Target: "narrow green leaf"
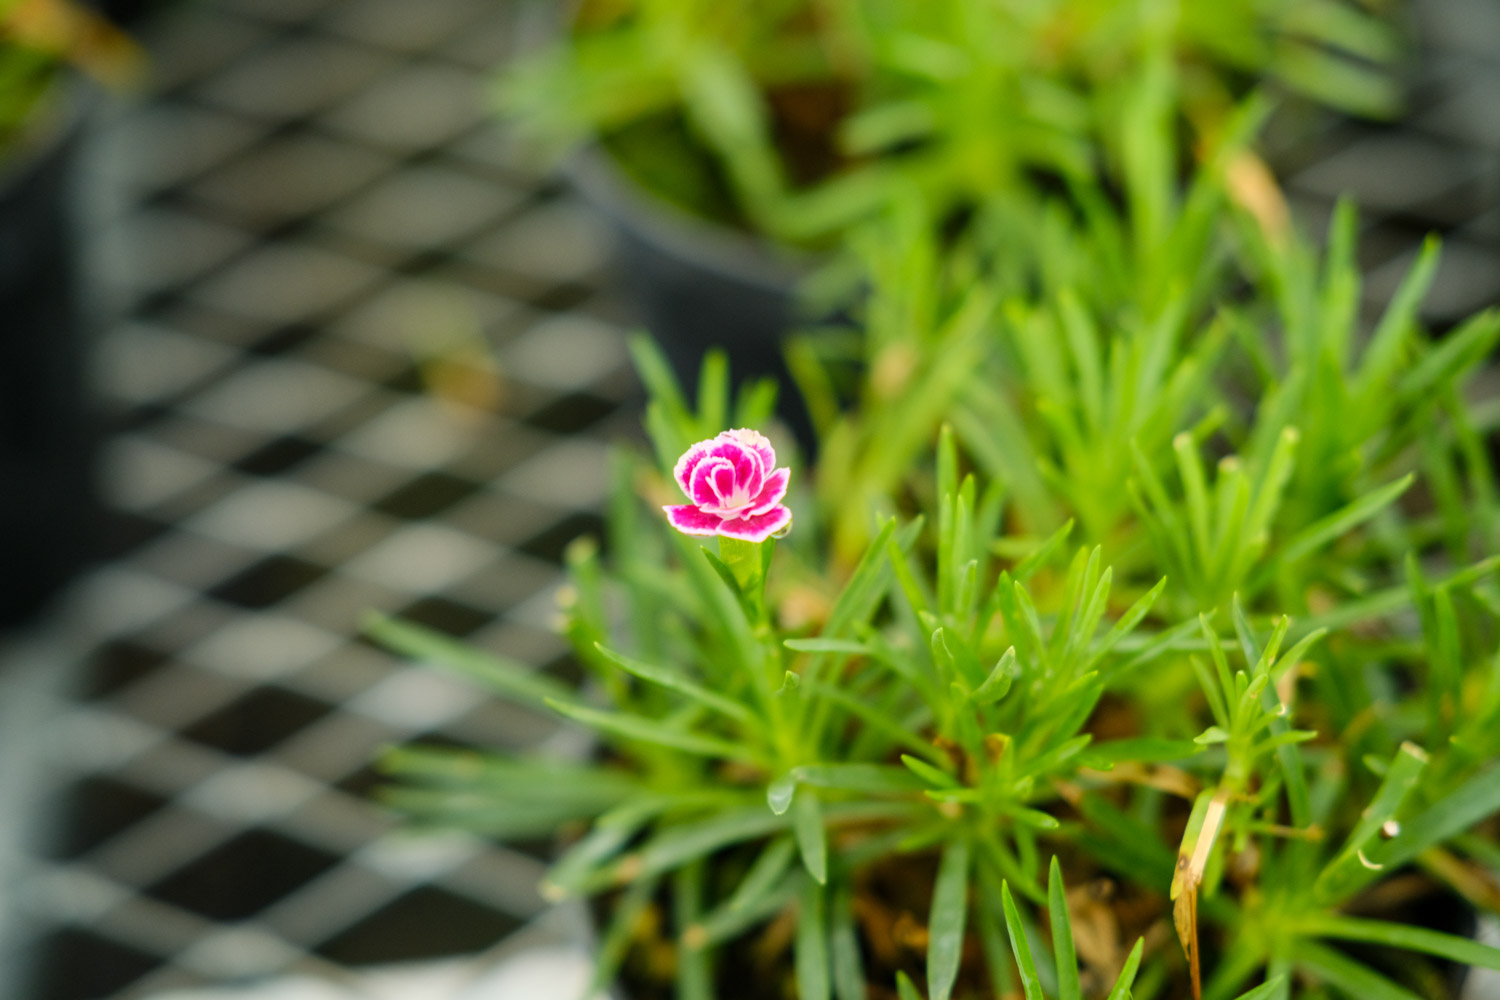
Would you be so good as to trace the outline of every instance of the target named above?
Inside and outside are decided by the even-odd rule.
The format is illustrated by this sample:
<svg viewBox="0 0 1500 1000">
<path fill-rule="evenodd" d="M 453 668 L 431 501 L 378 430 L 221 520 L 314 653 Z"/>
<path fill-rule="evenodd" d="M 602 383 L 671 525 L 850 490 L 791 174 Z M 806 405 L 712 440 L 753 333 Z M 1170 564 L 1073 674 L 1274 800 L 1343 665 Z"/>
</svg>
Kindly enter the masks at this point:
<svg viewBox="0 0 1500 1000">
<path fill-rule="evenodd" d="M 702 425 L 709 428 L 721 428 L 727 426 L 730 378 L 728 357 L 722 348 L 715 347 L 703 354 L 699 370 L 697 402 L 698 417 Z"/>
<path fill-rule="evenodd" d="M 1419 996 L 1359 962 L 1335 950 L 1303 940 L 1294 944 L 1293 958 L 1299 966 L 1331 984 L 1346 996 L 1363 1000 L 1420 1000 Z"/>
<path fill-rule="evenodd" d="M 1020 675 L 1020 670 L 1016 662 L 1016 652 L 1013 645 L 1004 652 L 983 683 L 970 695 L 974 702 L 981 705 L 988 705 L 1000 701 L 1009 691 L 1014 679 Z"/>
<path fill-rule="evenodd" d="M 637 851 L 622 860 L 621 871 L 637 870 L 641 878 L 666 872 L 732 844 L 759 838 L 784 830 L 787 824 L 783 818 L 774 816 L 757 805 L 721 811 L 704 820 L 666 827 L 652 837 Z"/>
<path fill-rule="evenodd" d="M 1294 925 L 1297 932 L 1305 935 L 1374 944 L 1421 952 L 1464 965 L 1500 970 L 1500 949 L 1473 939 L 1444 933 L 1413 925 L 1338 915 L 1330 913 L 1298 918 Z"/>
<path fill-rule="evenodd" d="M 832 653 L 867 656 L 874 655 L 874 650 L 866 644 L 858 641 L 842 639 L 807 638 L 805 639 L 787 639 L 782 644 L 787 648 L 797 652 L 814 653 Z"/>
<path fill-rule="evenodd" d="M 1023 582 L 1030 578 L 1037 570 L 1048 563 L 1062 544 L 1070 535 L 1074 526 L 1074 520 L 1070 519 L 1032 552 L 1018 563 L 1011 572 L 1012 579 L 1018 582 Z"/>
<path fill-rule="evenodd" d="M 796 850 L 793 839 L 786 836 L 778 836 L 772 840 L 760 854 L 742 879 L 726 905 L 732 910 L 746 910 L 772 891 L 781 880 L 790 865 Z"/>
<path fill-rule="evenodd" d="M 927 962 L 929 1000 L 948 1000 L 957 979 L 962 954 L 966 919 L 970 855 L 970 848 L 967 840 L 955 839 L 945 846 L 935 883 L 929 920 L 929 938 Z"/>
<path fill-rule="evenodd" d="M 1315 889 L 1318 899 L 1327 902 L 1340 900 L 1366 882 L 1384 866 L 1372 844 L 1384 824 L 1394 819 L 1425 768 L 1427 761 L 1427 754 L 1414 744 L 1404 743 L 1397 752 L 1372 802 L 1365 810 L 1337 856 L 1329 862 L 1317 879 Z"/>
<path fill-rule="evenodd" d="M 583 994 L 591 996 L 609 986 L 614 980 L 631 942 L 634 938 L 640 920 L 655 893 L 659 879 L 649 877 L 637 879 L 627 888 L 615 906 L 613 915 L 602 940 L 596 951 L 595 967 L 589 988 Z"/>
<path fill-rule="evenodd" d="M 1144 938 L 1138 938 L 1130 953 L 1120 974 L 1108 995 L 1107 1000 L 1130 1000 L 1131 992 L 1141 961 L 1144 943 Z"/>
<path fill-rule="evenodd" d="M 1044 1000 L 1044 996 L 1026 935 L 1007 883 L 1002 883 L 1002 903 L 1007 927 L 1012 947 L 1020 973 L 1024 990 L 1025 1000 Z"/>
<path fill-rule="evenodd" d="M 672 879 L 674 919 L 679 936 L 699 922 L 703 895 L 704 861 L 700 859 L 677 870 Z M 680 949 L 676 970 L 676 1000 L 713 1000 L 712 972 L 708 952 L 700 949 Z"/>
<path fill-rule="evenodd" d="M 1408 474 L 1400 479 L 1372 491 L 1304 529 L 1287 542 L 1279 555 L 1282 565 L 1294 563 L 1352 530 L 1374 516 L 1401 496 L 1414 482 L 1415 474 Z"/>
<path fill-rule="evenodd" d="M 952 775 L 926 762 L 907 755 L 902 755 L 901 759 L 903 764 L 919 777 L 933 786 L 940 788 L 960 788 L 959 781 Z"/>
<path fill-rule="evenodd" d="M 801 869 L 784 873 L 781 879 L 753 900 L 738 908 L 721 905 L 705 916 L 697 926 L 690 929 L 683 943 L 686 948 L 712 948 L 742 936 L 751 929 L 777 916 L 796 904 L 808 880 Z"/>
<path fill-rule="evenodd" d="M 485 685 L 507 698 L 536 707 L 574 702 L 577 696 L 570 688 L 517 662 L 486 654 L 465 643 L 428 628 L 373 612 L 364 619 L 363 632 L 398 655 L 445 668 Z"/>
<path fill-rule="evenodd" d="M 789 772 L 767 784 L 767 805 L 775 815 L 783 815 L 790 807 L 797 788 L 797 779 L 794 773 Z"/>
<path fill-rule="evenodd" d="M 1269 1000 L 1273 997 L 1281 995 L 1287 986 L 1287 979 L 1283 976 L 1279 976 L 1247 991 L 1239 996 L 1236 1000 Z"/>
<path fill-rule="evenodd" d="M 613 651 L 596 642 L 595 648 L 606 658 L 632 675 L 675 692 L 712 710 L 748 725 L 754 723 L 754 716 L 748 708 L 689 679 L 674 670 L 643 662 Z"/>
<path fill-rule="evenodd" d="M 799 1000 L 829 1000 L 831 983 L 825 910 L 825 888 L 819 879 L 805 881 L 799 909 L 794 953 L 796 978 Z"/>
<path fill-rule="evenodd" d="M 1100 763 L 1134 762 L 1151 763 L 1177 761 L 1200 753 L 1203 749 L 1196 740 L 1179 740 L 1145 737 L 1133 739 L 1115 740 L 1092 744 L 1085 755 L 1092 766 L 1096 766 Z"/>
<path fill-rule="evenodd" d="M 1425 241 L 1415 262 L 1405 276 L 1382 316 L 1368 343 L 1356 378 L 1360 396 L 1368 401 L 1374 399 L 1377 392 L 1389 386 L 1400 367 L 1418 310 L 1436 273 L 1439 260 L 1440 241 L 1430 234 Z"/>
<path fill-rule="evenodd" d="M 546 704 L 560 714 L 602 733 L 631 740 L 663 746 L 703 756 L 758 763 L 760 759 L 752 750 L 744 745 L 681 730 L 659 721 L 628 713 L 610 713 L 579 705 L 547 699 Z"/>
<path fill-rule="evenodd" d="M 864 966 L 859 943 L 859 938 L 853 915 L 853 888 L 846 879 L 833 889 L 829 910 L 829 941 L 833 991 L 836 1000 L 866 1000 L 867 995 Z"/>
<path fill-rule="evenodd" d="M 1081 988 L 1070 916 L 1067 907 L 1064 887 L 1057 858 L 1054 854 L 1049 867 L 1048 895 L 1049 899 L 1049 917 L 1052 934 L 1059 993 L 1058 1000 L 1080 1000 Z"/>
<path fill-rule="evenodd" d="M 827 882 L 827 843 L 822 811 L 818 797 L 809 790 L 794 798 L 792 811 L 795 836 L 804 865 L 814 880 L 821 886 Z"/>
<path fill-rule="evenodd" d="M 851 763 L 841 764 L 806 765 L 794 769 L 791 773 L 802 784 L 817 787 L 877 794 L 909 794 L 924 789 L 926 785 L 907 770 L 889 765 Z"/>
<path fill-rule="evenodd" d="M 1393 839 L 1374 845 L 1368 853 L 1379 863 L 1390 869 L 1404 864 L 1429 848 L 1440 844 L 1466 831 L 1486 818 L 1500 811 L 1500 764 L 1492 764 L 1415 816 L 1402 822 L 1401 832 Z"/>
</svg>

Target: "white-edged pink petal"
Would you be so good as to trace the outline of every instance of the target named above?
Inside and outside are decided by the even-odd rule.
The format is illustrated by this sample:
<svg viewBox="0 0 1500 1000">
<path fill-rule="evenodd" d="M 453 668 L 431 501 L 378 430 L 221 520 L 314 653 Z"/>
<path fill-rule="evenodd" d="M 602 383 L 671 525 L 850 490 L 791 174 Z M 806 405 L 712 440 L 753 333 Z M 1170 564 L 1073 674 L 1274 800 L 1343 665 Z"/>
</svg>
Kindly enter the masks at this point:
<svg viewBox="0 0 1500 1000">
<path fill-rule="evenodd" d="M 778 505 L 767 511 L 742 518 L 722 520 L 718 526 L 717 533 L 724 536 L 757 543 L 763 542 L 774 534 L 781 532 L 790 525 L 792 515 L 790 509 L 784 506 Z"/>
<path fill-rule="evenodd" d="M 685 495 L 692 497 L 691 481 L 693 472 L 702 459 L 708 456 L 717 442 L 717 438 L 695 443 L 686 450 L 674 466 L 673 476 Z"/>
<path fill-rule="evenodd" d="M 691 476 L 688 497 L 696 506 L 720 506 L 722 498 L 716 488 L 717 473 L 725 473 L 732 478 L 733 468 L 728 460 L 716 457 L 706 456 L 695 465 Z"/>
<path fill-rule="evenodd" d="M 736 484 L 744 487 L 746 498 L 753 496 L 758 492 L 766 470 L 762 468 L 760 456 L 753 450 L 728 437 L 727 432 L 716 438 L 709 455 L 729 461 L 734 466 Z"/>
<path fill-rule="evenodd" d="M 746 512 L 748 516 L 762 513 L 772 508 L 782 500 L 787 490 L 790 473 L 788 467 L 773 471 L 767 478 L 759 494 L 753 499 Z"/>
<path fill-rule="evenodd" d="M 717 534 L 724 519 L 703 511 L 692 505 L 666 505 L 663 509 L 673 527 L 686 534 L 711 536 Z"/>
<path fill-rule="evenodd" d="M 759 459 L 764 473 L 768 474 L 775 468 L 776 458 L 774 449 L 769 440 L 757 431 L 749 428 L 744 428 L 726 431 L 720 434 L 716 440 L 728 438 L 755 452 Z"/>
</svg>

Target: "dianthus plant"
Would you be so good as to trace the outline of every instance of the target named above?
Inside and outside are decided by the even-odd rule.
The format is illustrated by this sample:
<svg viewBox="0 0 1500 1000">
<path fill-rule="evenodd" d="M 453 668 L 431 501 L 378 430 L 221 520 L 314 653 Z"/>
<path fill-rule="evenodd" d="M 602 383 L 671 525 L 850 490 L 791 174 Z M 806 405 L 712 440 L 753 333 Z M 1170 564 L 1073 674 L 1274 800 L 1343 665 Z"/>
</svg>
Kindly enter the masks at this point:
<svg viewBox="0 0 1500 1000">
<path fill-rule="evenodd" d="M 1007 533 L 1017 515 L 1002 481 L 970 475 L 953 433 L 939 434 L 928 515 L 880 518 L 853 569 L 832 580 L 804 484 L 762 433 L 771 403 L 765 387 L 749 387 L 732 408 L 722 360 L 711 360 L 691 406 L 650 349 L 638 343 L 638 361 L 655 397 L 646 418 L 657 460 L 619 459 L 604 561 L 590 540 L 572 546 L 565 626 L 586 680 L 579 686 L 393 620 L 374 621 L 373 633 L 396 650 L 464 672 L 512 700 L 586 728 L 596 739 L 586 759 L 405 748 L 390 755 L 391 802 L 431 821 L 513 838 L 555 837 L 557 855 L 544 884 L 549 896 L 600 898 L 599 984 L 624 974 L 636 996 L 838 998 L 1159 996 L 1286 998 L 1292 991 L 1395 1000 L 1444 995 L 1453 964 L 1500 968 L 1500 952 L 1461 935 L 1464 922 L 1417 924 L 1418 901 L 1432 897 L 1457 914 L 1500 903 L 1494 814 L 1500 807 L 1500 598 L 1491 579 L 1498 562 L 1406 564 L 1403 582 L 1385 585 L 1367 562 L 1342 579 L 1328 558 L 1291 618 L 1278 610 L 1277 593 L 1299 579 L 1288 570 L 1241 597 L 1174 583 L 1131 549 L 1131 572 L 1116 576 L 1095 542 L 1074 550 L 1066 527 L 1044 537 Z M 1183 492 L 1141 486 L 1140 518 L 1181 534 L 1184 561 L 1230 528 L 1257 516 L 1255 491 L 1195 484 L 1196 453 L 1178 458 Z M 1271 530 L 1272 549 L 1379 551 L 1405 537 L 1384 494 L 1352 513 L 1330 484 L 1334 520 Z M 1328 475 L 1291 462 L 1280 437 L 1259 476 Z"/>
</svg>

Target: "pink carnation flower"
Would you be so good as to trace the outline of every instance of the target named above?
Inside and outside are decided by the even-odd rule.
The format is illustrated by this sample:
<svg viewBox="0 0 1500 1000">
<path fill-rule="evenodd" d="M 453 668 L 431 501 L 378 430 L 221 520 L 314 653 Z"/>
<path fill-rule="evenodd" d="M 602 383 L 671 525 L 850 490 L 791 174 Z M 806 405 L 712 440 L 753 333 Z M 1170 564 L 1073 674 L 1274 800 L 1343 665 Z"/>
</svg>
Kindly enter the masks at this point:
<svg viewBox="0 0 1500 1000">
<path fill-rule="evenodd" d="M 774 535 L 779 537 L 789 529 L 792 512 L 780 502 L 786 493 L 790 469 L 775 469 L 775 453 L 769 441 L 755 430 L 741 429 L 725 431 L 712 439 L 692 445 L 675 464 L 674 477 L 692 504 L 664 506 L 671 525 L 689 535 L 719 535 L 759 543 Z"/>
</svg>

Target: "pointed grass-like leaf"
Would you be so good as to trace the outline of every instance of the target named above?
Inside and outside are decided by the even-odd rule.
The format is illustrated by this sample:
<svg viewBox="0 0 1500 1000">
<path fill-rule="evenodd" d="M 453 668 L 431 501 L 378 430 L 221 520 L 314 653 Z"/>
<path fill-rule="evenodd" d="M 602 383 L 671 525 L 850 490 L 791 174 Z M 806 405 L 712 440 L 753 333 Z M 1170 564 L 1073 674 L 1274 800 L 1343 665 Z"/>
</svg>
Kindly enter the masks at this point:
<svg viewBox="0 0 1500 1000">
<path fill-rule="evenodd" d="M 1279 561 L 1284 565 L 1295 563 L 1335 540 L 1343 536 L 1379 513 L 1398 499 L 1415 482 L 1415 474 L 1408 475 L 1369 492 L 1300 531 L 1288 541 L 1279 554 Z"/>
<path fill-rule="evenodd" d="M 667 358 L 655 341 L 644 332 L 628 337 L 627 343 L 634 366 L 650 400 L 647 424 L 661 469 L 670 471 L 675 461 L 692 443 L 705 437 L 690 411 L 684 394 Z"/>
<path fill-rule="evenodd" d="M 851 633 L 856 623 L 866 621 L 883 594 L 889 582 L 891 569 L 884 548 L 887 540 L 896 534 L 896 518 L 890 518 L 885 521 L 876 537 L 867 548 L 830 612 L 823 634 L 830 638 L 841 638 Z"/>
<path fill-rule="evenodd" d="M 863 962 L 853 910 L 853 887 L 844 880 L 831 890 L 828 911 L 830 967 L 835 1000 L 868 1000 Z"/>
<path fill-rule="evenodd" d="M 1040 981 L 1027 938 L 1024 926 L 1021 921 L 1007 883 L 1002 883 L 1002 904 L 1013 953 L 1019 970 L 1024 992 L 1025 1000 L 1045 1000 Z"/>
<path fill-rule="evenodd" d="M 905 972 L 897 972 L 897 990 L 898 1000 L 923 1000 L 917 989 Z"/>
<path fill-rule="evenodd" d="M 1500 970 L 1500 949 L 1471 938 L 1444 933 L 1413 925 L 1325 913 L 1295 919 L 1293 927 L 1296 932 L 1307 936 L 1363 943 L 1420 952 L 1463 965 Z"/>
<path fill-rule="evenodd" d="M 1416 400 L 1426 398 L 1490 355 L 1500 334 L 1500 311 L 1489 309 L 1467 320 L 1456 330 L 1446 335 L 1440 343 L 1423 357 L 1402 379 L 1397 390 L 1403 400 Z"/>
<path fill-rule="evenodd" d="M 910 794 L 924 789 L 927 785 L 909 771 L 895 766 L 863 763 L 806 765 L 796 768 L 791 772 L 799 783 L 815 787 L 876 794 Z"/>
<path fill-rule="evenodd" d="M 970 861 L 970 846 L 966 840 L 958 839 L 948 842 L 943 851 L 934 887 L 928 926 L 929 930 L 927 965 L 929 1000 L 949 1000 L 958 975 L 963 949 L 966 919 Z"/>
<path fill-rule="evenodd" d="M 643 877 L 632 882 L 616 902 L 608 925 L 601 942 L 595 952 L 595 965 L 588 989 L 582 992 L 584 996 L 592 996 L 608 987 L 614 981 L 629 948 L 636 935 L 639 924 L 656 891 L 659 881 L 658 877 Z"/>
<path fill-rule="evenodd" d="M 1422 749 L 1410 743 L 1404 743 L 1395 755 L 1373 800 L 1365 810 L 1340 851 L 1325 867 L 1318 877 L 1314 888 L 1317 898 L 1325 902 L 1342 899 L 1366 882 L 1385 866 L 1372 846 L 1385 823 L 1395 819 L 1426 766 L 1428 757 Z"/>
<path fill-rule="evenodd" d="M 728 426 L 729 388 L 730 378 L 728 357 L 722 348 L 714 347 L 703 354 L 700 364 L 697 391 L 697 409 L 700 426 L 707 428 L 719 428 Z"/>
<path fill-rule="evenodd" d="M 1430 234 L 1425 240 L 1419 254 L 1384 311 L 1364 350 L 1359 369 L 1354 377 L 1357 393 L 1366 403 L 1373 403 L 1380 393 L 1388 390 L 1403 362 L 1420 306 L 1436 274 L 1440 253 L 1440 241 Z"/>
<path fill-rule="evenodd" d="M 1167 577 L 1161 577 L 1156 586 L 1143 594 L 1119 619 L 1089 651 L 1089 655 L 1083 661 L 1083 670 L 1090 670 L 1123 639 L 1134 631 L 1167 587 Z"/>
<path fill-rule="evenodd" d="M 1049 866 L 1048 897 L 1049 918 L 1052 935 L 1058 982 L 1058 1000 L 1081 1000 L 1081 987 L 1071 921 L 1067 906 L 1064 887 L 1057 859 L 1054 855 Z"/>
<path fill-rule="evenodd" d="M 1011 954 L 1001 923 L 992 906 L 975 905 L 976 929 L 980 940 L 992 993 L 996 998 L 1012 995 L 1015 987 Z"/>
<path fill-rule="evenodd" d="M 1176 855 L 1161 839 L 1155 828 L 1116 806 L 1103 796 L 1089 795 L 1080 800 L 1079 808 L 1091 828 L 1077 836 L 1077 841 L 1092 856 L 1106 867 L 1124 877 L 1149 884 L 1169 883 L 1174 876 Z"/>
<path fill-rule="evenodd" d="M 740 937 L 750 930 L 774 918 L 796 905 L 808 880 L 801 870 L 784 872 L 781 878 L 753 900 L 738 908 L 723 903 L 706 914 L 699 922 L 684 931 L 682 943 L 685 948 L 702 949 L 716 947 Z"/>
<path fill-rule="evenodd" d="M 602 711 L 581 705 L 547 699 L 547 705 L 560 714 L 605 735 L 669 748 L 700 756 L 742 761 L 753 764 L 761 762 L 760 756 L 751 748 L 741 744 L 681 729 L 661 721 L 630 713 Z"/>
<path fill-rule="evenodd" d="M 814 653 L 829 653 L 850 656 L 873 656 L 876 650 L 864 642 L 848 639 L 815 638 L 791 639 L 784 640 L 783 645 L 787 648 L 797 652 Z"/>
<path fill-rule="evenodd" d="M 799 908 L 794 956 L 798 1000 L 829 1000 L 831 983 L 827 928 L 825 911 L 827 891 L 820 881 L 808 880 L 804 882 Z"/>
<path fill-rule="evenodd" d="M 600 644 L 596 644 L 596 649 L 607 659 L 634 676 L 677 693 L 714 711 L 748 725 L 754 723 L 754 717 L 750 710 L 743 705 L 706 688 L 684 676 L 678 671 L 641 661 L 616 652 Z"/>
<path fill-rule="evenodd" d="M 765 847 L 737 886 L 727 903 L 730 910 L 746 910 L 771 891 L 783 877 L 796 854 L 796 846 L 792 837 L 778 836 Z"/>
<path fill-rule="evenodd" d="M 1106 1000 L 1130 1000 L 1132 987 L 1138 972 L 1142 957 L 1144 944 L 1144 938 L 1138 938 L 1127 958 L 1122 970 L 1108 996 Z"/>
<path fill-rule="evenodd" d="M 1298 967 L 1335 987 L 1342 995 L 1362 1000 L 1420 1000 L 1419 995 L 1393 981 L 1362 963 L 1336 950 L 1305 940 L 1300 940 L 1293 946 L 1293 959 Z"/>
<path fill-rule="evenodd" d="M 1074 519 L 1069 519 L 1055 532 L 1045 540 L 1033 551 L 1020 561 L 1010 572 L 1013 581 L 1025 583 L 1041 566 L 1047 565 L 1064 542 L 1070 536 L 1075 524 Z"/>
<path fill-rule="evenodd" d="M 788 826 L 786 818 L 776 816 L 758 805 L 722 809 L 708 818 L 664 827 L 647 840 L 639 849 L 621 859 L 618 870 L 644 877 L 663 873 L 731 845 L 781 832 Z"/>
<path fill-rule="evenodd" d="M 428 628 L 377 613 L 370 613 L 363 622 L 363 631 L 374 640 L 399 655 L 421 662 L 430 663 L 469 678 L 514 701 L 536 707 L 544 707 L 551 703 L 573 703 L 577 697 L 567 686 L 520 663 L 481 652 L 470 645 Z"/>
<path fill-rule="evenodd" d="M 1009 692 L 1014 679 L 1020 675 L 1020 669 L 1016 661 L 1015 646 L 1006 649 L 981 685 L 975 689 L 970 697 L 976 704 L 989 705 L 999 701 Z"/>
<path fill-rule="evenodd" d="M 1131 738 L 1091 744 L 1084 756 L 1087 766 L 1098 768 L 1124 762 L 1161 763 L 1178 761 L 1202 752 L 1202 745 L 1196 740 L 1179 740 L 1154 737 Z"/>
<path fill-rule="evenodd" d="M 672 878 L 673 913 L 679 937 L 698 924 L 701 912 L 704 884 L 704 863 L 702 859 L 677 869 Z M 679 949 L 676 963 L 675 1000 L 714 1000 L 712 968 L 706 949 Z"/>
<path fill-rule="evenodd" d="M 1420 812 L 1401 822 L 1401 830 L 1395 837 L 1372 844 L 1366 853 L 1371 860 L 1389 869 L 1405 864 L 1427 849 L 1446 842 L 1500 811 L 1500 763 L 1492 763 Z"/>
<path fill-rule="evenodd" d="M 1115 682 L 1137 669 L 1150 663 L 1169 652 L 1202 648 L 1200 623 L 1195 619 L 1187 619 L 1147 638 L 1138 650 L 1121 664 L 1108 671 L 1109 680 Z"/>
<path fill-rule="evenodd" d="M 823 629 L 822 639 L 844 639 L 854 632 L 856 626 L 867 621 L 882 598 L 889 584 L 892 570 L 885 548 L 887 541 L 895 536 L 896 518 L 890 518 L 885 521 L 876 537 L 868 547 L 836 600 Z M 820 680 L 828 662 L 828 656 L 815 656 L 803 673 L 804 680 L 814 682 Z"/>
<path fill-rule="evenodd" d="M 581 894 L 586 886 L 636 835 L 640 830 L 662 807 L 661 801 L 629 802 L 601 817 L 589 832 L 561 854 L 548 870 L 541 886 L 543 897 L 555 901 Z"/>
<path fill-rule="evenodd" d="M 1235 1000 L 1266 1000 L 1285 995 L 1288 983 L 1285 977 L 1275 977 L 1239 995 Z"/>
<path fill-rule="evenodd" d="M 794 773 L 788 772 L 769 783 L 767 787 L 767 805 L 776 816 L 784 815 L 790 807 L 796 792 L 798 782 Z"/>
<path fill-rule="evenodd" d="M 759 427 L 768 423 L 773 417 L 779 392 L 779 386 L 774 378 L 767 377 L 749 381 L 742 382 L 736 397 L 735 411 L 731 426 L 738 427 Z"/>
<path fill-rule="evenodd" d="M 437 788 L 471 789 L 503 798 L 550 801 L 606 801 L 624 799 L 642 787 L 636 778 L 625 771 L 592 763 L 577 763 L 538 756 L 510 757 L 451 748 L 416 745 L 388 749 L 378 761 L 380 771 L 386 776 Z"/>
<path fill-rule="evenodd" d="M 827 838 L 822 809 L 818 797 L 809 790 L 795 797 L 792 806 L 793 831 L 806 870 L 819 885 L 827 884 Z"/>
<path fill-rule="evenodd" d="M 922 738 L 917 731 L 903 724 L 877 706 L 870 705 L 840 689 L 826 684 L 814 684 L 805 687 L 809 694 L 827 700 L 859 719 L 871 730 L 879 733 L 911 753 L 918 754 L 935 763 L 942 763 L 942 755 L 929 741 Z"/>
<path fill-rule="evenodd" d="M 925 761 L 917 759 L 908 755 L 901 755 L 902 763 L 916 775 L 931 786 L 943 789 L 957 789 L 962 787 L 955 776 L 944 770 L 940 769 Z"/>
</svg>

